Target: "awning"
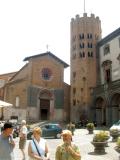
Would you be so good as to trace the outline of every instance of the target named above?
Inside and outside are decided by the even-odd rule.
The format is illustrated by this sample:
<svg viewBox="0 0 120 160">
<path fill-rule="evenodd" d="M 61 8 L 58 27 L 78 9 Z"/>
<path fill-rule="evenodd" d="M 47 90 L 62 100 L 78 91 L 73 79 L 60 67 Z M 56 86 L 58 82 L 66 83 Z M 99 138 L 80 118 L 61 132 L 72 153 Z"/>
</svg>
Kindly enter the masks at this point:
<svg viewBox="0 0 120 160">
<path fill-rule="evenodd" d="M 10 107 L 14 106 L 10 103 L 7 103 L 7 102 L 0 100 L 0 108 Z"/>
</svg>

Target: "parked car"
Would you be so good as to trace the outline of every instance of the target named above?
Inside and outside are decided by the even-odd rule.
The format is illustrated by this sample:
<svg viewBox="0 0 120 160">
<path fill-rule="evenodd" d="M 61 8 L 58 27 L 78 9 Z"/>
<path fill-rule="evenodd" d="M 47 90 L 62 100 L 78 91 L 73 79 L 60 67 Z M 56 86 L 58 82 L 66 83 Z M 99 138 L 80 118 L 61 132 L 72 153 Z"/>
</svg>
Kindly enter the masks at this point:
<svg viewBox="0 0 120 160">
<path fill-rule="evenodd" d="M 110 129 L 110 130 L 114 129 L 118 129 L 120 132 L 120 120 L 118 121 L 111 126 Z"/>
<path fill-rule="evenodd" d="M 62 129 L 60 125 L 56 123 L 50 123 L 46 124 L 38 127 L 41 127 L 42 131 L 42 137 L 47 138 L 51 137 L 56 138 L 60 138 L 61 137 Z M 27 138 L 27 139 L 31 139 L 32 137 L 33 129 L 31 129 L 28 131 Z"/>
</svg>

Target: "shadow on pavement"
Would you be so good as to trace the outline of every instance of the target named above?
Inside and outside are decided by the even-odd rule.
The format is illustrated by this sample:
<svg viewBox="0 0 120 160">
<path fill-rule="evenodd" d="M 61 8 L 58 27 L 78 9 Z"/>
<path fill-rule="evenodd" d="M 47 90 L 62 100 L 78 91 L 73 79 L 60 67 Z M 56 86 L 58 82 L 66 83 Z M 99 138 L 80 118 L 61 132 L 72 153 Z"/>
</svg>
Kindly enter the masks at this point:
<svg viewBox="0 0 120 160">
<path fill-rule="evenodd" d="M 92 155 L 96 155 L 94 156 L 99 155 L 97 156 L 102 155 L 108 154 L 107 153 L 107 152 L 99 154 L 98 154 L 94 152 L 90 152 L 87 154 Z"/>
</svg>

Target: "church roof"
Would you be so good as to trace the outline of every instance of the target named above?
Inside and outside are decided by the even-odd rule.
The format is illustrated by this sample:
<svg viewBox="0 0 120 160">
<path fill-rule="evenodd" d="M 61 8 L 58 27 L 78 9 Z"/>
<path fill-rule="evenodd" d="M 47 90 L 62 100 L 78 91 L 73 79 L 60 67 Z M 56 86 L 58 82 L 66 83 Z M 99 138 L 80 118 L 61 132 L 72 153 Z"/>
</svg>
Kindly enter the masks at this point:
<svg viewBox="0 0 120 160">
<path fill-rule="evenodd" d="M 114 31 L 113 32 L 109 34 L 98 42 L 98 46 L 101 46 L 107 43 L 120 35 L 120 27 Z"/>
<path fill-rule="evenodd" d="M 60 63 L 62 63 L 66 69 L 69 65 L 56 56 L 50 52 L 46 52 L 44 53 L 43 53 L 31 56 L 25 58 L 23 61 L 28 61 L 32 58 L 34 58 L 46 56 L 50 56 L 56 60 Z"/>
</svg>

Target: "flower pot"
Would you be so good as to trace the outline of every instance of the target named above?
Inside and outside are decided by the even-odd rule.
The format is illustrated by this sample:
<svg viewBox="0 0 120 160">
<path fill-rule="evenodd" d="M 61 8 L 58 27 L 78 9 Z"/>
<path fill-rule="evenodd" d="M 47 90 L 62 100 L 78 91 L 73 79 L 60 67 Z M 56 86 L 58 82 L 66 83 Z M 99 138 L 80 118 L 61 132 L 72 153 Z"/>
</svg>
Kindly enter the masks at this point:
<svg viewBox="0 0 120 160">
<path fill-rule="evenodd" d="M 88 129 L 89 134 L 93 134 L 93 128 L 87 128 L 87 131 Z"/>
<path fill-rule="evenodd" d="M 105 154 L 105 148 L 107 144 L 107 141 L 103 142 L 96 142 L 92 141 L 91 143 L 93 144 L 94 148 L 94 152 L 97 154 Z"/>
<path fill-rule="evenodd" d="M 75 127 L 75 125 L 71 123 L 67 125 L 67 129 L 71 131 L 72 133 L 72 135 L 74 135 Z"/>
<path fill-rule="evenodd" d="M 120 153 L 120 147 L 116 146 L 114 149 L 116 150 L 114 151 L 118 151 L 116 152 Z"/>
<path fill-rule="evenodd" d="M 118 137 L 119 137 L 119 133 L 110 133 L 110 136 L 112 136 L 112 141 L 115 142 L 116 142 Z"/>
</svg>

